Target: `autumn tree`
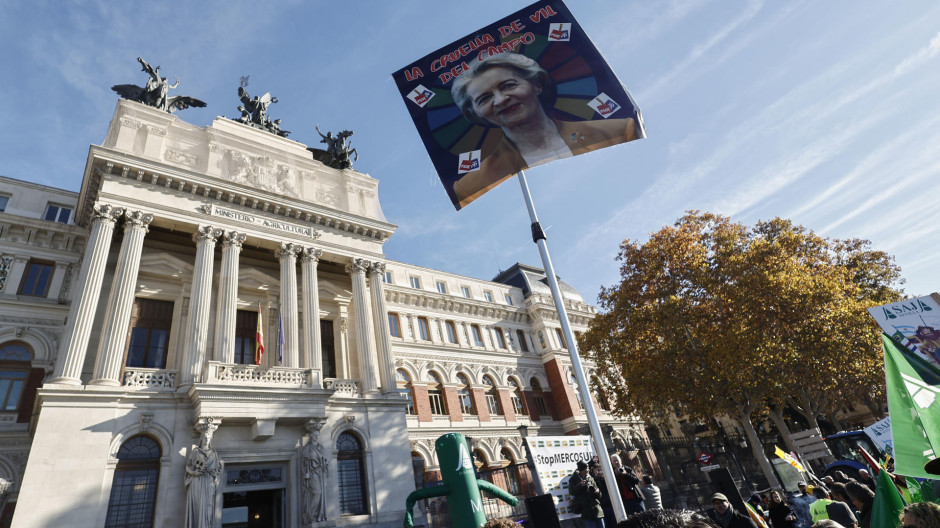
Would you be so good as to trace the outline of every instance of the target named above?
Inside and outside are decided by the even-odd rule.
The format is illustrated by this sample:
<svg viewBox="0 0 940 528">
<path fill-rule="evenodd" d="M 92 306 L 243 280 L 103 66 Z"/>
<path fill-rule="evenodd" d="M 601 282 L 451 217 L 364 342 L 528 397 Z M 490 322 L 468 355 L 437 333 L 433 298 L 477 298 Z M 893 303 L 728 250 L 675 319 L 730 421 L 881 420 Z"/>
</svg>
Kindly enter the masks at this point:
<svg viewBox="0 0 940 528">
<path fill-rule="evenodd" d="M 790 404 L 813 422 L 832 403 L 841 403 L 840 388 L 856 384 L 878 359 L 875 333 L 863 310 L 875 299 L 889 299 L 898 293 L 891 287 L 899 272 L 889 256 L 869 250 L 867 241 L 831 241 L 782 219 L 760 222 L 753 229 L 716 214 L 690 212 L 671 226 L 655 232 L 644 245 L 627 239 L 620 247 L 621 281 L 616 287 L 603 288 L 600 295 L 601 312 L 581 341 L 606 376 L 605 390 L 614 396 L 619 413 L 637 413 L 649 419 L 664 409 L 679 409 L 704 421 L 724 412 L 742 423 L 753 452 L 769 482 L 777 482 L 752 423 L 752 416 L 772 403 Z"/>
</svg>

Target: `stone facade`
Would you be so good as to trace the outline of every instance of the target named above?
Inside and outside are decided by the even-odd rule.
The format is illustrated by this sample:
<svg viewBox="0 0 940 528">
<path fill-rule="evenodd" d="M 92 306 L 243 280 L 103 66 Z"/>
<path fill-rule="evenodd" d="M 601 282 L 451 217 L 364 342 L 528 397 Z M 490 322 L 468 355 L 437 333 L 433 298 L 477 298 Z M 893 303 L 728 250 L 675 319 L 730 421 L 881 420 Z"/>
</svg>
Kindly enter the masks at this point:
<svg viewBox="0 0 940 528">
<path fill-rule="evenodd" d="M 453 430 L 472 437 L 476 459 L 485 468 L 526 461 L 519 426 L 533 435 L 576 434 L 586 421 L 570 382 L 571 366 L 551 298 L 538 269 L 516 265 L 489 282 L 387 260 L 381 248 L 395 230 L 378 205 L 378 181 L 357 171 L 332 169 L 312 159 L 304 145 L 221 118 L 203 129 L 134 102 L 119 101 L 105 142 L 91 148 L 79 194 L 0 178 L 0 197 L 8 197 L 0 217 L 0 346 L 21 372 L 19 402 L 0 414 L 0 478 L 11 483 L 0 495 L 6 505 L 3 522 L 18 526 L 121 526 L 130 468 L 151 472 L 153 526 L 182 526 L 193 474 L 186 467 L 207 425 L 212 423 L 211 448 L 223 464 L 218 482 L 211 485 L 209 520 L 215 527 L 237 522 L 245 515 L 277 517 L 280 526 L 399 526 L 417 458 L 431 478 L 437 468 L 432 441 Z M 575 331 L 583 331 L 596 310 L 565 285 L 566 302 Z M 612 437 L 643 434 L 639 421 L 617 421 L 591 398 Z M 255 334 L 260 329 L 266 349 L 255 365 Z"/>
</svg>

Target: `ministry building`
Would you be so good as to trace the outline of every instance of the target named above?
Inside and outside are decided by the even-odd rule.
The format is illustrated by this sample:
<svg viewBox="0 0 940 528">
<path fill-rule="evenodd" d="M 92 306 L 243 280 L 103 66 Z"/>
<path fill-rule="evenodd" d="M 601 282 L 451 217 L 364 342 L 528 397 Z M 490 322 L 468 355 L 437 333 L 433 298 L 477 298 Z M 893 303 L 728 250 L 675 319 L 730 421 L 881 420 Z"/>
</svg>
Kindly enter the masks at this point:
<svg viewBox="0 0 940 528">
<path fill-rule="evenodd" d="M 408 493 L 439 478 L 434 439 L 452 431 L 469 437 L 479 469 L 525 467 L 523 435 L 558 436 L 585 431 L 584 405 L 595 405 L 611 448 L 626 451 L 645 436 L 641 422 L 617 420 L 607 412 L 603 396 L 579 394 L 558 317 L 542 269 L 516 264 L 487 281 L 386 259 L 382 247 L 397 228 L 381 212 L 377 180 L 350 168 L 335 168 L 315 159 L 305 145 L 222 116 L 206 127 L 194 126 L 165 111 L 133 101 L 120 100 L 102 145 L 91 145 L 79 193 L 0 177 L 0 499 L 0 526 L 230 527 L 401 526 Z M 584 331 L 596 311 L 572 287 L 561 285 L 574 331 Z M 496 484 L 524 496 L 528 472 L 506 472 Z M 646 452 L 632 460 L 640 472 L 659 474 L 655 458 Z"/>
</svg>

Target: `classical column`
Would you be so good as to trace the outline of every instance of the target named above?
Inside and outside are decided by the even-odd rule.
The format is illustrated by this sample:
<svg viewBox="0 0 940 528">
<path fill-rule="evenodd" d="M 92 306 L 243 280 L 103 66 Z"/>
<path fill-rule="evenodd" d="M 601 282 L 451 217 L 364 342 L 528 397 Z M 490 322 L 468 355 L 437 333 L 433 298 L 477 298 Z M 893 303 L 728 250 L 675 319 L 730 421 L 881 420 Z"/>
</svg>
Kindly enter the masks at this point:
<svg viewBox="0 0 940 528">
<path fill-rule="evenodd" d="M 351 274 L 353 304 L 356 320 L 357 342 L 359 354 L 359 375 L 361 387 L 363 394 L 378 392 L 374 365 L 372 360 L 374 356 L 371 344 L 368 313 L 369 303 L 367 299 L 365 274 L 369 266 L 369 262 L 358 258 L 346 266 L 346 271 Z"/>
<path fill-rule="evenodd" d="M 319 260 L 322 255 L 322 250 L 308 247 L 301 252 L 302 262 L 302 290 L 303 312 L 303 344 L 300 367 L 322 371 L 322 354 L 320 338 L 319 303 L 317 268 Z"/>
<path fill-rule="evenodd" d="M 93 379 L 90 384 L 119 386 L 124 352 L 136 288 L 137 278 L 144 239 L 154 216 L 139 211 L 125 212 L 124 239 L 121 246 L 101 333 L 101 338 L 96 359 Z"/>
<path fill-rule="evenodd" d="M 242 245 L 246 239 L 246 235 L 235 231 L 226 231 L 222 237 L 223 245 L 216 318 L 214 360 L 229 364 L 234 364 L 235 334 L 238 291 L 239 256 Z"/>
<path fill-rule="evenodd" d="M 280 316 L 282 320 L 284 336 L 283 358 L 280 366 L 295 368 L 299 367 L 299 356 L 297 288 L 297 276 L 296 269 L 297 255 L 302 249 L 293 243 L 282 243 L 276 253 L 280 261 Z"/>
<path fill-rule="evenodd" d="M 395 375 L 395 366 L 391 351 L 391 345 L 386 302 L 384 296 L 383 279 L 386 268 L 385 263 L 375 262 L 370 266 L 369 271 L 373 318 L 377 351 L 379 375 L 381 386 L 384 393 L 397 392 L 397 381 Z M 429 332 L 433 331 L 429 327 Z"/>
<path fill-rule="evenodd" d="M 92 211 L 91 228 L 78 278 L 76 283 L 81 289 L 75 296 L 69 311 L 67 328 L 60 346 L 54 372 L 50 383 L 80 384 L 80 377 L 92 328 L 100 293 L 115 222 L 124 211 L 107 204 L 95 204 Z"/>
<path fill-rule="evenodd" d="M 196 256 L 192 280 L 192 285 L 183 363 L 180 368 L 181 385 L 188 385 L 200 380 L 202 367 L 205 362 L 209 328 L 209 315 L 212 292 L 212 282 L 214 267 L 215 244 L 223 232 L 210 226 L 199 226 L 192 237 L 196 245 Z"/>
</svg>

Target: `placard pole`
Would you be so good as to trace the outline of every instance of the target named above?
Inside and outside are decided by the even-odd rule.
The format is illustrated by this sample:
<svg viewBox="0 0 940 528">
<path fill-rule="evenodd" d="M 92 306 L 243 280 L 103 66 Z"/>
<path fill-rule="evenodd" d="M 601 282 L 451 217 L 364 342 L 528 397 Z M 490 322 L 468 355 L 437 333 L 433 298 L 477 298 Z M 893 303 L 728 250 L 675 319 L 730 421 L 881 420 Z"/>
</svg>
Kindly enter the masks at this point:
<svg viewBox="0 0 940 528">
<path fill-rule="evenodd" d="M 572 362 L 572 367 L 579 387 L 596 453 L 604 472 L 607 488 L 618 522 L 626 519 L 626 512 L 621 498 L 616 479 L 594 408 L 590 390 L 583 371 L 577 347 L 577 341 L 570 327 L 568 316 L 548 250 L 545 234 L 538 220 L 524 171 L 519 171 L 518 177 L 530 219 L 533 241 L 537 244 L 559 318 Z"/>
</svg>

